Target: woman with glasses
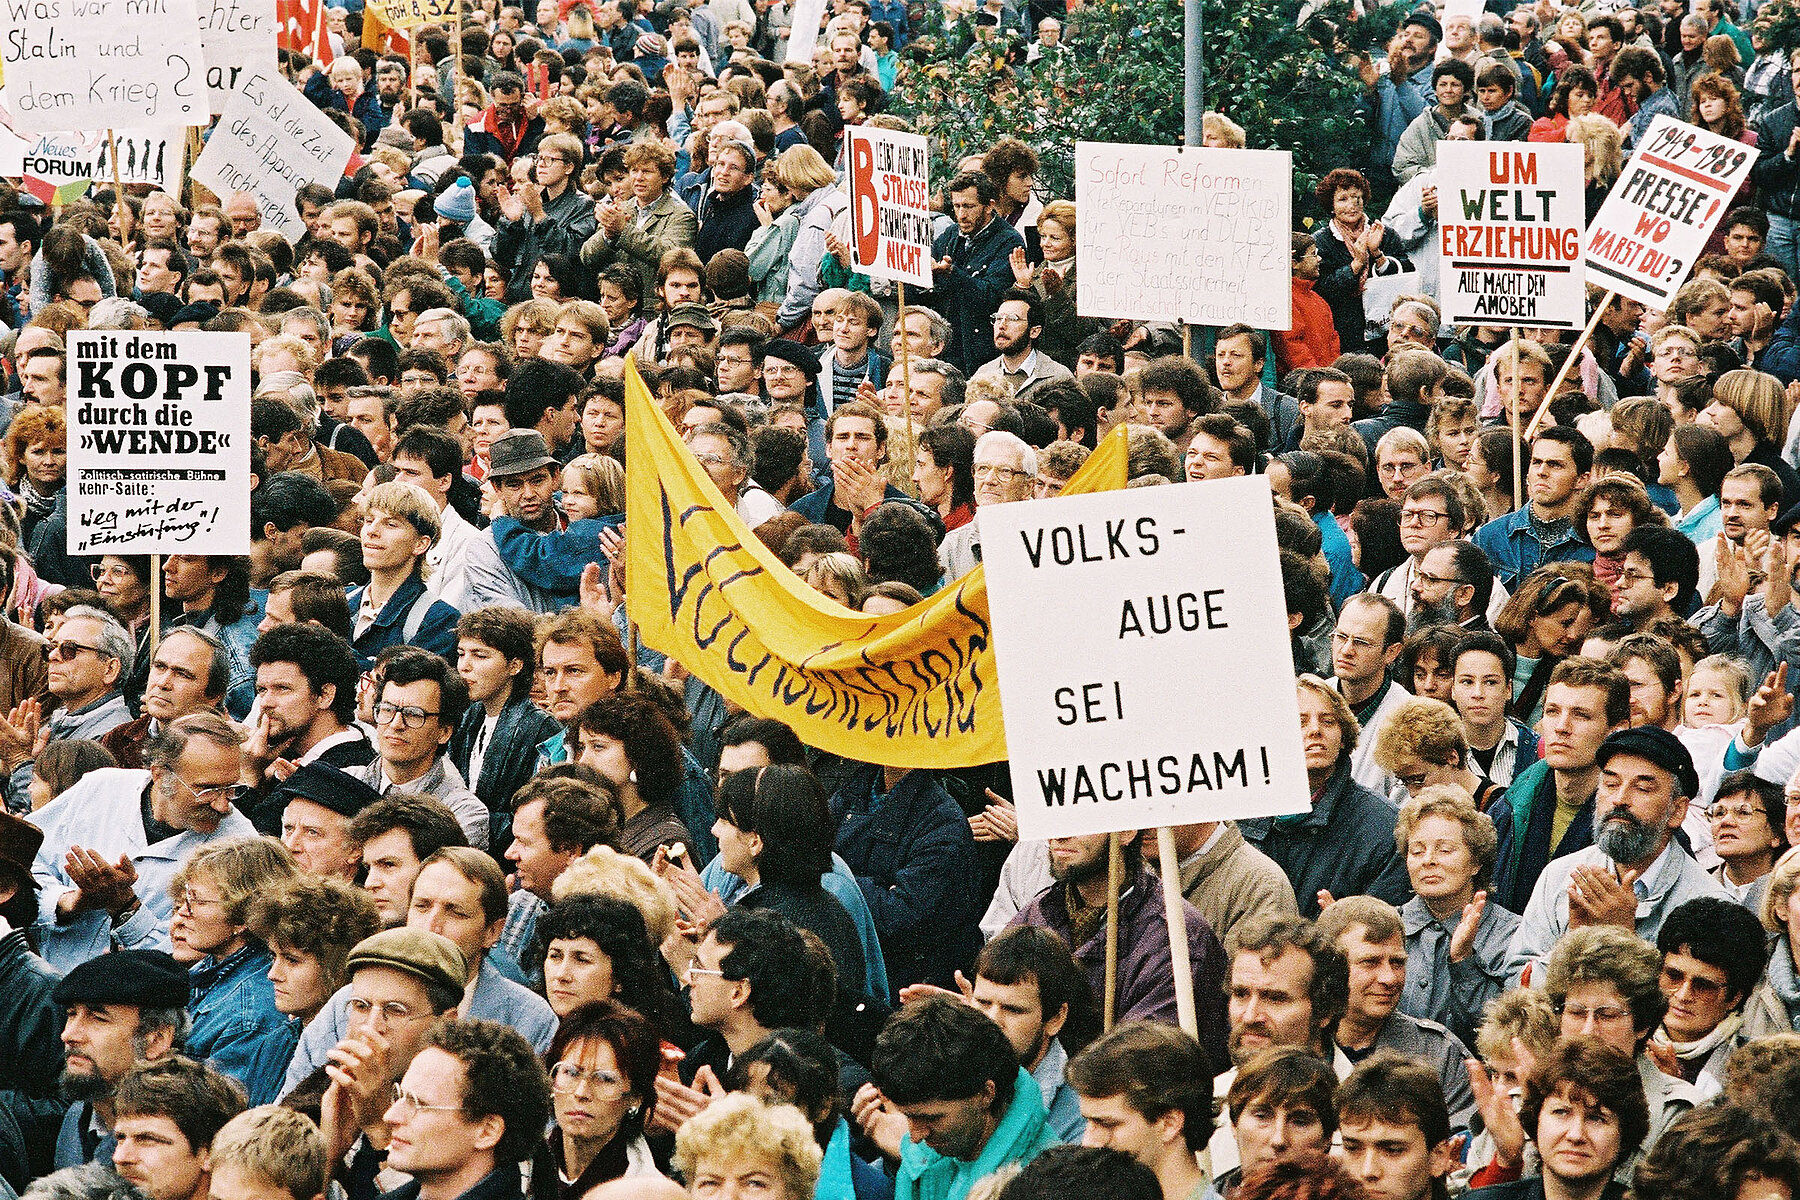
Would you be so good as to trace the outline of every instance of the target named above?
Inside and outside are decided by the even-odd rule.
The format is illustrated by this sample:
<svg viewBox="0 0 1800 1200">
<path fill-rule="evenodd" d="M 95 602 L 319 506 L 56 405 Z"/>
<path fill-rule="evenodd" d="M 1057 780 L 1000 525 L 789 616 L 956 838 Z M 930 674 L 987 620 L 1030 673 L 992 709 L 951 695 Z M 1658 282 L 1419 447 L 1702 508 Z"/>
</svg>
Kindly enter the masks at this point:
<svg viewBox="0 0 1800 1200">
<path fill-rule="evenodd" d="M 1753 912 L 1759 911 L 1774 865 L 1789 847 L 1784 825 L 1786 806 L 1781 789 L 1746 770 L 1731 773 L 1722 780 L 1712 802 L 1705 811 L 1714 852 L 1721 861 L 1708 872 L 1720 883 L 1730 898 Z"/>
<path fill-rule="evenodd" d="M 545 1060 L 551 1080 L 554 1121 L 547 1140 L 557 1172 L 557 1200 L 578 1200 L 599 1184 L 626 1177 L 663 1176 L 642 1132 L 656 1105 L 655 1080 L 663 1062 L 659 1040 L 649 1021 L 633 1010 L 604 1000 L 583 1006 L 563 1017 Z"/>
<path fill-rule="evenodd" d="M 107 608 L 132 635 L 137 650 L 134 672 L 120 686 L 129 703 L 135 704 L 142 694 L 149 668 L 150 561 L 147 555 L 109 555 L 104 556 L 90 568 L 91 577 Z"/>
<path fill-rule="evenodd" d="M 250 931 L 248 911 L 254 898 L 295 878 L 299 870 L 289 852 L 275 838 L 257 837 L 220 840 L 196 850 L 169 883 L 169 896 L 175 907 L 169 933 L 173 955 L 189 967 L 191 1031 L 186 1042 L 188 1052 L 238 1080 L 255 1103 L 270 1103 L 279 1093 L 292 1043 L 287 1018 L 277 1004 L 269 974 L 273 957 L 266 945 Z"/>
</svg>

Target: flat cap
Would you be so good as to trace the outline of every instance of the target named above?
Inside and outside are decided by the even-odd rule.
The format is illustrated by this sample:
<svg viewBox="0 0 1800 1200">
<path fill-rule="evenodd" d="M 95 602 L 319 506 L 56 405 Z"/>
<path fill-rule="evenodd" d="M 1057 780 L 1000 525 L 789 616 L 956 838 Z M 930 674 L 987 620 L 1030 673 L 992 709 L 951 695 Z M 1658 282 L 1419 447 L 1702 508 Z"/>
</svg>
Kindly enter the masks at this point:
<svg viewBox="0 0 1800 1200">
<path fill-rule="evenodd" d="M 1597 753 L 1597 765 L 1604 767 L 1611 758 L 1620 754 L 1635 755 L 1672 774 L 1675 778 L 1677 793 L 1690 799 L 1698 795 L 1700 788 L 1696 770 L 1689 750 L 1675 735 L 1663 729 L 1651 726 L 1641 726 L 1614 732 L 1605 739 Z"/>
<path fill-rule="evenodd" d="M 818 356 L 809 347 L 787 339 L 775 339 L 768 342 L 764 348 L 765 361 L 770 358 L 777 359 L 791 363 L 799 368 L 810 378 L 816 378 L 820 372 L 820 364 Z"/>
<path fill-rule="evenodd" d="M 419 929 L 402 927 L 381 931 L 365 939 L 352 948 L 346 960 L 346 976 L 364 967 L 385 967 L 408 973 L 430 984 L 436 984 L 451 992 L 460 993 L 466 987 L 468 977 L 466 960 L 457 946 L 442 935 Z"/>
</svg>

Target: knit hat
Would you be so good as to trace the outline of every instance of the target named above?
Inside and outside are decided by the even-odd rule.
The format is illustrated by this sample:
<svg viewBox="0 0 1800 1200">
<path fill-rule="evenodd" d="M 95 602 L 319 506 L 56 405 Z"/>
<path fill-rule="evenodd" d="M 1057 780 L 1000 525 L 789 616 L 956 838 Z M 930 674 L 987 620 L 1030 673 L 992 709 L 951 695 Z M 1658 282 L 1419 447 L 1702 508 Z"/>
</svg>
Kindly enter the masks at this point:
<svg viewBox="0 0 1800 1200">
<path fill-rule="evenodd" d="M 1429 9 L 1422 8 L 1407 16 L 1401 23 L 1401 28 L 1411 25 L 1416 25 L 1424 29 L 1431 34 L 1434 42 L 1441 42 L 1443 37 L 1443 30 L 1441 25 Z"/>
<path fill-rule="evenodd" d="M 466 224 L 477 216 L 476 191 L 468 177 L 459 177 L 451 186 L 445 189 L 433 199 L 433 207 L 440 218 Z"/>
<path fill-rule="evenodd" d="M 722 299 L 735 299 L 750 295 L 751 281 L 748 257 L 742 250 L 727 248 L 716 252 L 706 265 L 705 272 L 707 288 L 713 295 Z"/>
<path fill-rule="evenodd" d="M 402 125 L 394 123 L 383 128 L 376 140 L 376 145 L 397 150 L 407 155 L 410 161 L 414 156 L 416 140 L 413 134 Z"/>
<path fill-rule="evenodd" d="M 764 357 L 777 359 L 791 363 L 798 368 L 810 379 L 815 379 L 820 372 L 820 363 L 818 357 L 809 347 L 787 339 L 773 339 L 765 346 Z"/>
</svg>

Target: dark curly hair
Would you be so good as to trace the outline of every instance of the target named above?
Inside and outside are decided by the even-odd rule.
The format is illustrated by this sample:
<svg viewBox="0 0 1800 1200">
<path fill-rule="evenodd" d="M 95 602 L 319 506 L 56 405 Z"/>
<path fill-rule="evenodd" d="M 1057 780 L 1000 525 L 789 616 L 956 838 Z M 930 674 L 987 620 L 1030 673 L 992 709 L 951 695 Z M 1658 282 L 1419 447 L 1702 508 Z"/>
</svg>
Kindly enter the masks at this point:
<svg viewBox="0 0 1800 1200">
<path fill-rule="evenodd" d="M 685 766 L 680 735 L 659 704 L 639 693 L 621 693 L 596 700 L 583 711 L 578 721 L 578 732 L 611 737 L 622 744 L 637 781 L 638 795 L 649 805 L 672 805 L 684 776 Z"/>
<path fill-rule="evenodd" d="M 937 550 L 938 537 L 929 520 L 911 504 L 889 502 L 880 505 L 865 518 L 858 544 L 869 582 L 873 584 L 891 581 L 905 582 L 925 595 L 937 588 L 943 573 Z"/>
<path fill-rule="evenodd" d="M 535 926 L 535 960 L 540 969 L 551 942 L 558 940 L 590 939 L 610 961 L 619 1001 L 649 1020 L 661 1032 L 675 1029 L 675 999 L 667 983 L 667 971 L 659 963 L 641 912 L 636 905 L 613 895 L 587 894 L 569 898 L 541 915 Z"/>
<path fill-rule="evenodd" d="M 496 1163 L 509 1164 L 527 1161 L 542 1141 L 553 1112 L 548 1074 L 525 1037 L 506 1025 L 483 1020 L 453 1020 L 436 1025 L 427 1037 L 426 1046 L 449 1054 L 463 1065 L 466 1078 L 462 1103 L 464 1114 L 474 1118 L 500 1116 L 505 1128 L 494 1150 Z"/>
</svg>

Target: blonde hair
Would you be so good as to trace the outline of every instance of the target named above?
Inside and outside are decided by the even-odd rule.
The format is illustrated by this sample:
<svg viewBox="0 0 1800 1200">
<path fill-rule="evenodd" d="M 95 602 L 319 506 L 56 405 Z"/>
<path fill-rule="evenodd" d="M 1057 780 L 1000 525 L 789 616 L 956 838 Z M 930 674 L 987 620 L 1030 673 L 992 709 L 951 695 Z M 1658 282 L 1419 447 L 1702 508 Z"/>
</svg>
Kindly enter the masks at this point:
<svg viewBox="0 0 1800 1200">
<path fill-rule="evenodd" d="M 168 893 L 178 907 L 183 901 L 189 884 L 197 877 L 203 877 L 219 887 L 221 902 L 227 921 L 234 925 L 248 925 L 248 904 L 258 893 L 295 878 L 299 873 L 298 864 L 286 847 L 275 837 L 262 836 L 237 838 L 207 844 L 193 852 L 170 881 Z"/>
<path fill-rule="evenodd" d="M 369 491 L 364 502 L 364 514 L 379 512 L 408 521 L 419 536 L 429 538 L 434 545 L 441 535 L 442 523 L 436 504 L 425 490 L 416 484 L 400 479 L 378 485 Z"/>
<path fill-rule="evenodd" d="M 1504 993 L 1488 1003 L 1476 1037 L 1476 1051 L 1486 1061 L 1514 1059 L 1513 1039 L 1517 1038 L 1531 1055 L 1541 1062 L 1545 1060 L 1557 1041 L 1560 1021 L 1549 999 L 1538 989 L 1520 987 Z"/>
<path fill-rule="evenodd" d="M 301 373 L 309 376 L 320 365 L 317 355 L 307 343 L 292 335 L 281 334 L 269 337 L 257 344 L 252 355 L 252 364 L 260 374 L 262 370 L 262 364 L 266 357 L 272 354 L 285 351 L 293 357 Z"/>
<path fill-rule="evenodd" d="M 1484 888 L 1497 855 L 1497 834 L 1492 818 L 1477 809 L 1473 800 L 1463 788 L 1452 785 L 1435 785 L 1425 788 L 1402 804 L 1396 823 L 1395 838 L 1402 857 L 1406 855 L 1408 843 L 1422 820 L 1428 817 L 1439 817 L 1455 822 L 1462 827 L 1465 844 L 1476 865 L 1474 880 L 1476 889 Z"/>
<path fill-rule="evenodd" d="M 1448 765 L 1453 762 L 1461 768 L 1468 765 L 1468 744 L 1462 721 L 1454 709 L 1440 701 L 1427 697 L 1413 697 L 1395 708 L 1378 730 L 1372 752 L 1374 760 L 1382 769 L 1392 773 L 1403 757 L 1414 757 L 1434 765 Z"/>
<path fill-rule="evenodd" d="M 1339 759 L 1348 758 L 1358 742 L 1361 734 L 1361 726 L 1349 705 L 1338 691 L 1322 678 L 1309 673 L 1298 676 L 1296 680 L 1297 687 L 1313 692 L 1325 700 L 1340 728 L 1343 738 L 1343 747 Z"/>
<path fill-rule="evenodd" d="M 815 190 L 834 185 L 836 181 L 836 173 L 817 151 L 808 145 L 794 145 L 784 151 L 769 168 L 775 182 L 801 200 Z"/>
<path fill-rule="evenodd" d="M 565 466 L 565 472 L 574 471 L 590 494 L 594 496 L 601 516 L 613 515 L 624 512 L 626 501 L 626 480 L 623 465 L 609 456 L 589 453 L 579 456 Z"/>
<path fill-rule="evenodd" d="M 286 1192 L 296 1200 L 312 1200 L 326 1192 L 326 1149 L 317 1125 L 295 1110 L 281 1105 L 266 1105 L 237 1114 L 214 1135 L 210 1151 L 213 1168 L 226 1163 L 257 1176 L 261 1182 Z"/>
<path fill-rule="evenodd" d="M 678 907 L 674 893 L 667 883 L 656 876 L 644 862 L 635 856 L 624 854 L 608 846 L 597 845 L 568 866 L 553 883 L 553 903 L 561 904 L 574 897 L 588 895 L 607 895 L 628 901 L 640 910 L 653 945 L 660 945 L 675 929 Z"/>
<path fill-rule="evenodd" d="M 506 312 L 500 321 L 502 340 L 510 349 L 515 330 L 520 323 L 524 323 L 528 329 L 547 337 L 553 334 L 563 306 L 555 301 L 534 298 L 512 306 Z"/>
<path fill-rule="evenodd" d="M 823 1157 L 807 1118 L 791 1104 L 767 1105 L 749 1093 L 736 1092 L 712 1103 L 681 1126 L 677 1133 L 673 1164 L 692 1183 L 703 1159 L 717 1158 L 738 1165 L 759 1157 L 774 1162 L 790 1198 L 810 1197 L 816 1188 Z"/>
<path fill-rule="evenodd" d="M 1800 847 L 1794 847 L 1784 853 L 1773 866 L 1757 913 L 1768 932 L 1779 934 L 1786 933 L 1789 927 L 1786 917 L 1786 909 L 1800 882 Z"/>
<path fill-rule="evenodd" d="M 1585 160 L 1584 178 L 1587 182 L 1609 184 L 1617 179 L 1622 169 L 1622 132 L 1612 121 L 1596 113 L 1569 118 L 1566 129 L 1566 141 L 1584 146 Z"/>
<path fill-rule="evenodd" d="M 841 602 L 853 607 L 867 586 L 866 574 L 862 564 L 854 555 L 840 551 L 821 555 L 808 565 L 803 577 L 808 584 L 829 597 L 825 584 L 834 583 L 844 588 L 846 595 Z"/>
<path fill-rule="evenodd" d="M 1214 111 L 1210 111 L 1203 114 L 1203 138 L 1208 135 L 1218 135 L 1225 143 L 1227 147 L 1241 149 L 1246 146 L 1246 132 L 1244 128 L 1221 113 Z"/>
<path fill-rule="evenodd" d="M 1718 379 L 1713 388 L 1713 399 L 1734 411 L 1749 431 L 1761 441 L 1778 446 L 1785 440 L 1789 411 L 1784 387 L 1777 378 L 1764 372 L 1750 369 L 1740 369 L 1727 372 Z"/>
</svg>

